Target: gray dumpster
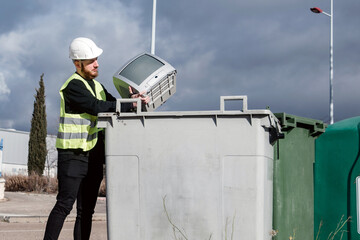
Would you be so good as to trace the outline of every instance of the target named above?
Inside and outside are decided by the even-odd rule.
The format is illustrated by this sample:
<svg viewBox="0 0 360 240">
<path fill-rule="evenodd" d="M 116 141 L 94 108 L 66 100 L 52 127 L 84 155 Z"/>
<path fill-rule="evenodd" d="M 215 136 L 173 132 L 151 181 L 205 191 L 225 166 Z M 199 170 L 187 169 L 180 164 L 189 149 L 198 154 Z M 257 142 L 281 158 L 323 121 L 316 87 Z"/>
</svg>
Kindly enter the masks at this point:
<svg viewBox="0 0 360 240">
<path fill-rule="evenodd" d="M 129 99 L 118 100 L 118 113 L 100 113 L 98 126 L 106 130 L 106 163 L 108 239 L 115 240 L 153 240 L 186 239 L 237 239 L 268 240 L 272 239 L 273 159 L 273 141 L 279 132 L 279 127 L 276 117 L 268 110 L 247 110 L 247 96 L 237 96 L 233 97 L 221 97 L 220 111 L 174 112 L 143 112 L 125 113 L 119 112 L 120 105 Z M 224 108 L 226 100 L 239 100 L 242 110 L 229 111 Z"/>
</svg>

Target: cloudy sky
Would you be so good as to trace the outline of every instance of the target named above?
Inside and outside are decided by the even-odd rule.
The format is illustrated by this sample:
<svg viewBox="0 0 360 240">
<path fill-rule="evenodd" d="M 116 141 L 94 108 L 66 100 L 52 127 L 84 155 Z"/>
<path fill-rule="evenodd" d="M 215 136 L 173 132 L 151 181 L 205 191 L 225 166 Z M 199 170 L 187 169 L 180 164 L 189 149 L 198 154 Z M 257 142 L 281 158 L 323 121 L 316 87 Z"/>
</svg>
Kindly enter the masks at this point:
<svg viewBox="0 0 360 240">
<path fill-rule="evenodd" d="M 265 109 L 268 105 L 273 112 L 282 112 L 329 122 L 329 40 L 330 18 L 322 14 L 313 14 L 309 9 L 316 6 L 330 13 L 330 0 L 181 0 L 157 0 L 156 54 L 170 63 L 177 69 L 177 92 L 159 111 L 219 110 L 219 96 L 232 95 L 247 95 L 249 109 Z M 44 72 L 48 126 L 48 133 L 56 134 L 59 114 L 59 88 L 75 70 L 68 56 L 68 46 L 72 39 L 79 36 L 92 38 L 105 52 L 99 59 L 100 73 L 98 78 L 115 97 L 120 97 L 112 82 L 112 76 L 125 62 L 141 52 L 150 51 L 152 7 L 152 0 L 67 0 L 59 1 L 37 0 L 17 0 L 3 2 L 0 11 L 0 128 L 11 128 L 29 132 L 35 92 L 41 75 Z M 334 0 L 334 122 L 360 115 L 360 27 L 360 0 L 338 1 Z"/>
</svg>

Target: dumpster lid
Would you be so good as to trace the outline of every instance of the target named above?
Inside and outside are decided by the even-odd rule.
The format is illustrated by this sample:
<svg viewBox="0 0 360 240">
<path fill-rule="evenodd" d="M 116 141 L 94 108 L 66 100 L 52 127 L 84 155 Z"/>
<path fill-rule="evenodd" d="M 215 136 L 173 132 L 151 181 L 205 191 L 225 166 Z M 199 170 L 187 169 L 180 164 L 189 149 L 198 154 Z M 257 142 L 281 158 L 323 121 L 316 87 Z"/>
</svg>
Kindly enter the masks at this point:
<svg viewBox="0 0 360 240">
<path fill-rule="evenodd" d="M 294 128 L 301 128 L 308 129 L 310 135 L 315 137 L 325 132 L 326 128 L 327 128 L 327 124 L 322 121 L 303 117 L 301 117 L 285 113 L 274 113 L 274 114 L 278 119 L 280 121 L 281 129 L 284 131 L 289 131 Z"/>
<path fill-rule="evenodd" d="M 263 127 L 270 130 L 272 137 L 273 142 L 274 141 L 282 136 L 281 127 L 279 121 L 275 116 L 269 109 L 261 110 L 249 110 L 247 107 L 247 96 L 220 96 L 220 110 L 214 111 L 189 111 L 173 112 L 169 111 L 159 112 L 143 112 L 141 108 L 137 108 L 135 112 L 121 112 L 121 104 L 132 102 L 137 102 L 137 106 L 141 106 L 140 99 L 136 98 L 130 99 L 117 99 L 116 112 L 110 113 L 99 113 L 98 126 L 100 128 L 106 128 L 109 121 L 111 126 L 113 121 L 120 118 L 142 118 L 143 123 L 145 126 L 145 119 L 153 117 L 159 118 L 164 117 L 190 117 L 209 116 L 213 117 L 216 125 L 217 125 L 217 118 L 223 116 L 245 116 L 248 120 L 252 126 L 253 119 L 259 116 L 266 116 L 260 125 Z M 226 110 L 225 105 L 225 101 L 242 101 L 242 108 L 239 110 Z"/>
</svg>

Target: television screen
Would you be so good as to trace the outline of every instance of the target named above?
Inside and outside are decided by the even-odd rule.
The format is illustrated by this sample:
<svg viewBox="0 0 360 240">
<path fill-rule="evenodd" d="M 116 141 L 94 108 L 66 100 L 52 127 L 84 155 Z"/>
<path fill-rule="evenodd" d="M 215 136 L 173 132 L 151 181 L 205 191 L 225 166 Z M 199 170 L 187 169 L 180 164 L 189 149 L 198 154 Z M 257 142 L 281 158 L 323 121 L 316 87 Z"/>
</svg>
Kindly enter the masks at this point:
<svg viewBox="0 0 360 240">
<path fill-rule="evenodd" d="M 170 97 L 176 92 L 176 70 L 167 62 L 157 56 L 147 53 L 143 53 L 130 60 L 114 74 L 113 79 L 114 84 L 119 93 L 122 98 L 129 98 L 129 86 L 131 86 L 133 90 L 138 93 L 145 91 L 145 94 L 150 97 L 150 102 L 142 107 L 143 111 L 152 111 L 163 104 Z"/>
<path fill-rule="evenodd" d="M 151 55 L 144 54 L 128 64 L 119 74 L 120 75 L 124 76 L 125 78 L 130 79 L 139 86 L 143 81 L 145 79 L 149 76 L 154 72 L 163 66 L 164 66 L 164 64 L 155 58 L 150 56 Z"/>
</svg>

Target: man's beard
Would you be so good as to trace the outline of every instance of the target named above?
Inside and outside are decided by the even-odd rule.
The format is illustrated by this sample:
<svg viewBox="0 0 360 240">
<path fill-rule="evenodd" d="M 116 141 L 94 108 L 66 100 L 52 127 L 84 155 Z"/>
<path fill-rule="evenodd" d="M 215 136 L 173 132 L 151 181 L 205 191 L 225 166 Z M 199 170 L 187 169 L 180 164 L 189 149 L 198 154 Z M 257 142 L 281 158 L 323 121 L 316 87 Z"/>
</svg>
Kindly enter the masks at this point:
<svg viewBox="0 0 360 240">
<path fill-rule="evenodd" d="M 86 70 L 82 62 L 81 65 L 81 70 L 84 78 L 88 80 L 91 80 L 97 77 L 98 76 L 98 72 L 92 72 L 88 70 Z"/>
</svg>

